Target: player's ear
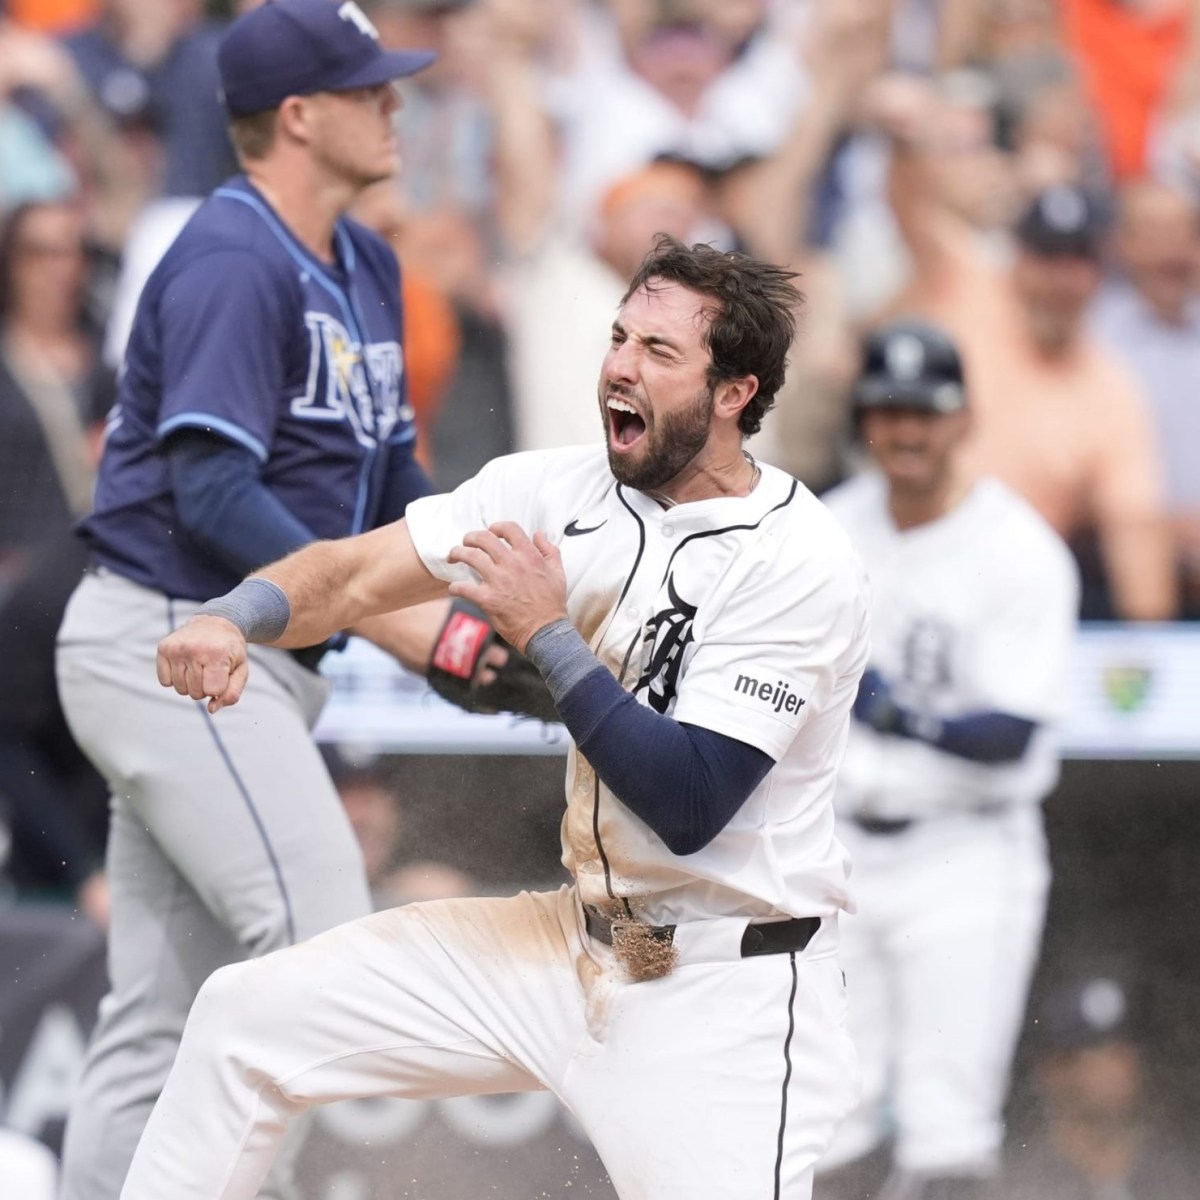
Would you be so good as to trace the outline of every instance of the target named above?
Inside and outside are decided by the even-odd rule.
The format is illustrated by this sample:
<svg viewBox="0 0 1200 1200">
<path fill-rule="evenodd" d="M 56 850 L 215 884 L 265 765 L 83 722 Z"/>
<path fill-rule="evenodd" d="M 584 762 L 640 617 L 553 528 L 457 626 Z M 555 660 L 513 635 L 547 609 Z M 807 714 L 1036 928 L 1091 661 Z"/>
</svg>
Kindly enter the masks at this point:
<svg viewBox="0 0 1200 1200">
<path fill-rule="evenodd" d="M 313 116 L 313 109 L 306 97 L 290 96 L 284 99 L 279 106 L 276 128 L 278 133 L 290 140 L 305 143 L 310 140 Z"/>
<path fill-rule="evenodd" d="M 714 391 L 714 415 L 728 419 L 735 420 L 757 392 L 759 381 L 756 375 L 749 375 L 721 382 Z"/>
</svg>

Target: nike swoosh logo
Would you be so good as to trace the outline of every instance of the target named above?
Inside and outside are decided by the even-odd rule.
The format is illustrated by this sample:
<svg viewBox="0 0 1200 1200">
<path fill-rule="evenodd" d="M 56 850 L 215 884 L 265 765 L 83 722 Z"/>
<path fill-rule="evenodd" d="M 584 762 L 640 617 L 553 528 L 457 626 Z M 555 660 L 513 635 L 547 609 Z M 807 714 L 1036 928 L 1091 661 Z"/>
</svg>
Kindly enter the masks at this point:
<svg viewBox="0 0 1200 1200">
<path fill-rule="evenodd" d="M 576 520 L 572 520 L 564 529 L 564 535 L 568 537 L 578 536 L 590 533 L 597 530 L 607 523 L 607 518 L 597 525 L 590 527 L 579 527 Z"/>
</svg>

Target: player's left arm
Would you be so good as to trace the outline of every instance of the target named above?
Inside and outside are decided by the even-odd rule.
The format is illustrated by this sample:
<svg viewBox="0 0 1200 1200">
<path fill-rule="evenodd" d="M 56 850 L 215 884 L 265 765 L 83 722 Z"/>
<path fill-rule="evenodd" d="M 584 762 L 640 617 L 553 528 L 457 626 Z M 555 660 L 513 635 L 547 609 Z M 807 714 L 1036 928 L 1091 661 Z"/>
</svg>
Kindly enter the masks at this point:
<svg viewBox="0 0 1200 1200">
<path fill-rule="evenodd" d="M 478 580 L 453 582 L 451 592 L 472 599 L 485 609 L 502 635 L 528 654 L 543 674 L 558 711 L 582 754 L 620 801 L 651 828 L 675 855 L 699 852 L 720 833 L 770 771 L 778 756 L 736 735 L 655 712 L 626 691 L 596 657 L 567 618 L 565 582 L 558 550 L 539 532 L 531 540 L 517 524 L 505 521 L 466 536 L 449 560 L 472 567 Z"/>
<path fill-rule="evenodd" d="M 602 780 L 626 807 L 647 824 L 675 855 L 693 854 L 707 846 L 725 827 L 770 771 L 777 760 L 754 745 L 700 726 L 677 721 L 638 702 L 596 658 L 573 626 L 564 619 L 543 627 L 532 640 L 529 653 L 544 676 L 559 713 L 575 743 Z"/>
<path fill-rule="evenodd" d="M 896 703 L 889 681 L 874 668 L 864 673 L 854 708 L 854 717 L 879 732 L 921 741 L 967 761 L 995 765 L 1016 762 L 1024 756 L 1039 728 L 1059 720 L 1066 712 L 1069 657 L 1077 625 L 1079 584 L 1076 563 L 1058 537 L 1038 519 L 999 536 L 994 554 L 999 571 L 986 585 L 991 601 L 985 617 L 973 632 L 970 684 L 977 703 L 970 710 L 947 718 Z"/>
<path fill-rule="evenodd" d="M 960 717 L 943 718 L 902 705 L 895 700 L 891 685 L 877 668 L 869 668 L 863 675 L 853 709 L 854 719 L 880 733 L 921 741 L 949 754 L 975 762 L 995 765 L 1016 761 L 1023 757 L 1039 723 L 1026 717 L 996 710 L 976 710 Z"/>
</svg>

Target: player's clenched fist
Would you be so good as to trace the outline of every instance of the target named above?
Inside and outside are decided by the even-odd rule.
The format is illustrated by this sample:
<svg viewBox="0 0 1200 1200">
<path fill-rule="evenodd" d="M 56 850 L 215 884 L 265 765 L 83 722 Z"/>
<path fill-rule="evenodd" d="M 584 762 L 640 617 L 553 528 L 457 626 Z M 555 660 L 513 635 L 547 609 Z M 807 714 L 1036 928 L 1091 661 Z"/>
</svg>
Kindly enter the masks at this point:
<svg viewBox="0 0 1200 1200">
<path fill-rule="evenodd" d="M 248 670 L 246 639 L 236 625 L 222 617 L 202 614 L 191 619 L 159 642 L 156 664 L 159 683 L 195 700 L 209 699 L 208 710 L 211 714 L 238 701 L 247 682 Z"/>
</svg>

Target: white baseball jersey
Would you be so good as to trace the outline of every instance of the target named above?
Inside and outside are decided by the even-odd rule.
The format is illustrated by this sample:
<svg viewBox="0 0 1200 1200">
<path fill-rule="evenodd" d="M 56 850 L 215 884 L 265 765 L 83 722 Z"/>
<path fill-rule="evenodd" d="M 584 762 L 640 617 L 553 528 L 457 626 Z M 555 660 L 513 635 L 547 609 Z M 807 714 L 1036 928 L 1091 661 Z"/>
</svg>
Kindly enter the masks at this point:
<svg viewBox="0 0 1200 1200">
<path fill-rule="evenodd" d="M 418 552 L 431 573 L 446 580 L 469 577 L 469 570 L 446 559 L 465 533 L 504 519 L 547 534 L 563 553 L 569 617 L 599 658 L 642 703 L 683 723 L 704 727 L 762 749 L 777 764 L 720 834 L 699 852 L 680 859 L 609 791 L 583 756 L 573 749 L 568 760 L 562 861 L 575 876 L 584 903 L 628 897 L 640 916 L 656 925 L 723 916 L 827 915 L 847 906 L 847 857 L 834 835 L 832 799 L 852 705 L 868 648 L 867 594 L 863 567 L 834 519 L 801 484 L 768 465 L 750 496 L 713 498 L 665 509 L 649 497 L 615 482 L 602 446 L 523 453 L 496 460 L 450 495 L 423 498 L 408 507 L 407 523 Z"/>
<path fill-rule="evenodd" d="M 1003 803 L 1036 803 L 1057 780 L 1058 763 L 1051 724 L 1063 716 L 1067 705 L 1068 659 L 1074 635 L 1079 589 L 1076 566 L 1064 544 L 1028 503 L 997 479 L 981 479 L 952 511 L 940 519 L 902 532 L 892 523 L 884 476 L 872 470 L 842 485 L 824 498 L 866 563 L 871 584 L 872 664 L 892 687 L 896 702 L 912 710 L 943 719 L 991 710 L 1026 718 L 1039 724 L 1027 752 L 1015 763 L 992 765 L 971 762 L 917 740 L 879 734 L 854 721 L 836 797 L 839 811 L 903 819 Z"/>
</svg>

